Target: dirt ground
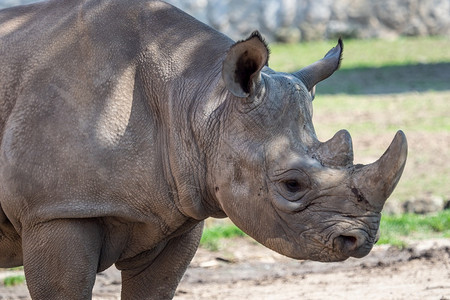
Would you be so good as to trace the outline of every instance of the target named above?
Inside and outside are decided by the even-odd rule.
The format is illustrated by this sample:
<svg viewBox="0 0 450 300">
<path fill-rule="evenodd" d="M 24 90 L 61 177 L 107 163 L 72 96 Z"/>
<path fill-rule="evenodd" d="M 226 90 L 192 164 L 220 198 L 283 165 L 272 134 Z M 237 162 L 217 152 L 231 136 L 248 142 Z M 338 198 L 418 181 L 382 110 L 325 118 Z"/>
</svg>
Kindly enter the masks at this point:
<svg viewBox="0 0 450 300">
<path fill-rule="evenodd" d="M 176 293 L 175 300 L 202 299 L 376 299 L 425 299 L 450 300 L 450 240 L 429 240 L 418 242 L 402 250 L 389 246 L 376 246 L 370 254 L 362 259 L 352 259 L 338 263 L 322 263 L 307 261 L 295 261 L 277 254 L 247 238 L 237 238 L 229 240 L 223 251 L 213 252 L 203 249 L 199 250 L 184 277 Z M 120 275 L 115 268 L 111 268 L 97 276 L 93 300 L 120 299 Z M 0 299 L 30 299 L 25 285 L 6 287 L 0 285 Z M 17 271 L 2 271 L 0 275 L 0 279 L 8 275 L 21 273 Z"/>
</svg>

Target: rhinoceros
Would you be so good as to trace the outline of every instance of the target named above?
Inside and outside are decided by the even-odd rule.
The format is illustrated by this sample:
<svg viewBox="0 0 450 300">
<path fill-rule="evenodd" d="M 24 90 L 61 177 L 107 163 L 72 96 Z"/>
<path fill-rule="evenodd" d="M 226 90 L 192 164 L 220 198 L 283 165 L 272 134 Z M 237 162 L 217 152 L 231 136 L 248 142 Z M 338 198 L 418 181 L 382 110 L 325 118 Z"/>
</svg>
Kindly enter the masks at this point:
<svg viewBox="0 0 450 300">
<path fill-rule="evenodd" d="M 0 155 L 0 267 L 23 266 L 32 299 L 90 299 L 96 274 L 114 264 L 122 272 L 122 299 L 171 298 L 198 246 L 204 220 L 209 217 L 228 217 L 241 229 L 260 243 L 288 257 L 321 261 L 338 261 L 367 255 L 376 241 L 381 209 L 398 182 L 406 162 L 407 146 L 405 135 L 399 130 L 386 152 L 374 163 L 367 165 L 354 164 L 351 136 L 343 129 L 325 143 L 318 140 L 312 122 L 312 102 L 316 84 L 333 74 L 339 67 L 343 49 L 342 40 L 320 60 L 294 73 L 276 72 L 268 67 L 269 53 L 266 43 L 257 31 L 242 41 L 236 42 L 169 4 L 158 1 L 136 0 L 54 0 L 6 9 L 0 12 L 0 124 L 2 133 Z"/>
</svg>

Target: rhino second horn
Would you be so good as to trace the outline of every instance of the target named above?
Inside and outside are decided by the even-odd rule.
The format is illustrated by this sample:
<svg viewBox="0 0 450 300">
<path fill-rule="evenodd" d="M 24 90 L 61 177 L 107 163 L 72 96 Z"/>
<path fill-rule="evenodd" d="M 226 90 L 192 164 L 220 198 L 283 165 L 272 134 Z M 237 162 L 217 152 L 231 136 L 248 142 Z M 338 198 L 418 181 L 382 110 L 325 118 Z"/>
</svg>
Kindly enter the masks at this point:
<svg viewBox="0 0 450 300">
<path fill-rule="evenodd" d="M 339 37 L 338 43 L 335 47 L 330 50 L 322 59 L 292 74 L 301 80 L 306 86 L 307 90 L 311 92 L 316 84 L 332 75 L 335 71 L 339 68 L 342 57 L 343 47 L 343 42 Z"/>
<path fill-rule="evenodd" d="M 353 184 L 352 191 L 360 198 L 365 199 L 380 212 L 385 202 L 396 186 L 401 176 L 406 163 L 408 146 L 405 134 L 401 131 L 398 131 L 386 152 L 375 162 L 371 164 L 357 168 L 353 176 Z"/>
<path fill-rule="evenodd" d="M 353 153 L 352 140 L 350 135 L 347 130 L 340 130 L 329 140 L 321 144 L 316 151 L 319 159 L 323 165 L 329 166 L 344 167 L 348 167 L 353 165 Z"/>
</svg>

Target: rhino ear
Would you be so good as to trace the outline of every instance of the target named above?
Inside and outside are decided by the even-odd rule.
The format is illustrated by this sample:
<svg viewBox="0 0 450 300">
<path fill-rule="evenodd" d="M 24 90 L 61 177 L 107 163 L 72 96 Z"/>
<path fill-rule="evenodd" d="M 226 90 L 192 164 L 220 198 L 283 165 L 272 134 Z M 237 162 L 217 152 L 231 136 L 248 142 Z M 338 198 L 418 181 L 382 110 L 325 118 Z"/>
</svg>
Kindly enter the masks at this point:
<svg viewBox="0 0 450 300">
<path fill-rule="evenodd" d="M 254 31 L 248 39 L 238 42 L 231 47 L 223 63 L 222 72 L 222 77 L 228 90 L 235 96 L 244 98 L 250 96 L 261 80 L 260 71 L 268 63 L 269 51 L 266 43 L 258 31 Z"/>
<path fill-rule="evenodd" d="M 332 75 L 339 67 L 342 59 L 343 43 L 339 37 L 338 43 L 335 47 L 328 51 L 328 53 L 320 60 L 308 66 L 293 74 L 295 76 L 300 79 L 311 93 L 312 98 L 314 98 L 316 84 Z"/>
</svg>

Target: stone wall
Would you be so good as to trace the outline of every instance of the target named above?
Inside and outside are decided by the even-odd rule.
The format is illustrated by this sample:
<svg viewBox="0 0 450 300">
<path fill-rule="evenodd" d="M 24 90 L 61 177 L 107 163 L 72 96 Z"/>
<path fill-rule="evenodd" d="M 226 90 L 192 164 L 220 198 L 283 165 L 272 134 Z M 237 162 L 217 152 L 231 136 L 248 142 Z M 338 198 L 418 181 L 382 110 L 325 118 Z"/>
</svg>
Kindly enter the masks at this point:
<svg viewBox="0 0 450 300">
<path fill-rule="evenodd" d="M 244 0 L 167 0 L 173 4 L 220 31 L 235 39 L 241 39 L 257 28 L 270 41 L 296 42 L 302 40 L 333 39 L 339 36 L 347 38 L 392 38 L 400 36 L 442 35 L 450 37 L 450 0 Z M 32 0 L 0 0 L 0 7 L 23 3 L 36 2 Z"/>
<path fill-rule="evenodd" d="M 257 28 L 271 41 L 277 40 L 282 41 L 295 42 L 301 40 L 312 40 L 334 38 L 339 36 L 357 38 L 391 38 L 401 36 L 445 35 L 450 37 L 450 0 L 245 0 L 169 0 L 169 2 L 190 13 L 202 21 L 223 32 L 235 39 L 241 39 Z"/>
</svg>

